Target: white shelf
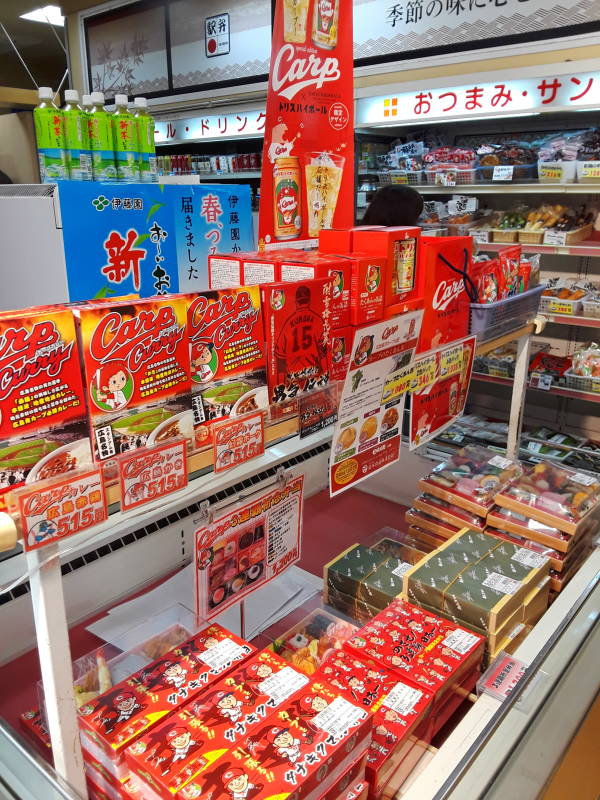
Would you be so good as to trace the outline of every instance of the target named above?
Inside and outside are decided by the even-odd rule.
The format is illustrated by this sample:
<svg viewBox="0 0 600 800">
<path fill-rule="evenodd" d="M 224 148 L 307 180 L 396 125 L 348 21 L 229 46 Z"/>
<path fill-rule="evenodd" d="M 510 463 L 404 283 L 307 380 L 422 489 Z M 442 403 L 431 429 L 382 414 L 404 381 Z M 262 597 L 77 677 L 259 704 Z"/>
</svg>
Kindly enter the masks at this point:
<svg viewBox="0 0 600 800">
<path fill-rule="evenodd" d="M 204 172 L 197 173 L 202 183 L 204 180 L 230 180 L 235 181 L 241 179 L 254 179 L 252 178 L 260 179 L 261 175 L 261 170 L 252 170 L 250 171 L 241 171 L 226 173 L 202 173 Z"/>
<path fill-rule="evenodd" d="M 475 194 L 547 194 L 551 195 L 562 194 L 591 194 L 600 193 L 600 184 L 537 184 L 500 183 L 494 184 L 478 184 L 472 185 L 464 184 L 457 184 L 456 186 L 418 185 L 412 186 L 422 194 L 452 194 L 456 193 Z"/>
<path fill-rule="evenodd" d="M 552 254 L 582 257 L 596 257 L 600 256 L 600 241 L 592 240 L 585 240 L 572 245 L 559 246 L 555 245 L 531 244 L 520 243 L 522 247 L 522 252 L 527 253 Z M 495 252 L 507 247 L 506 243 L 478 243 L 478 249 L 482 251 Z"/>
</svg>

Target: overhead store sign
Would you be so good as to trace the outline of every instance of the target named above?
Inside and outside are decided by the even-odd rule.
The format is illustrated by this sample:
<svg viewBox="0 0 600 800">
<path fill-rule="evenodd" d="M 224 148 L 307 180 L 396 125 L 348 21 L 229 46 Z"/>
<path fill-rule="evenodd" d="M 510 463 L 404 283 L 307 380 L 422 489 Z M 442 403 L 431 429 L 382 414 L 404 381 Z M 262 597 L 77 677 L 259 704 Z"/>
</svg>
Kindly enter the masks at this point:
<svg viewBox="0 0 600 800">
<path fill-rule="evenodd" d="M 461 119 L 504 114 L 540 113 L 560 110 L 596 108 L 600 107 L 600 73 L 569 73 L 565 75 L 541 77 L 514 81 L 498 80 L 492 83 L 476 83 L 444 88 L 417 88 L 413 91 L 359 99 L 357 103 L 356 125 L 404 124 L 413 122 Z"/>
<path fill-rule="evenodd" d="M 441 52 L 473 49 L 474 44 L 478 47 L 515 41 L 515 37 L 531 41 L 549 36 L 559 36 L 566 27 L 576 27 L 585 33 L 585 26 L 598 21 L 598 8 L 594 0 L 354 0 L 354 56 L 361 61 L 373 58 L 393 60 L 417 56 L 424 50 Z"/>
<path fill-rule="evenodd" d="M 201 116 L 190 118 L 167 121 L 155 121 L 155 144 L 162 144 L 193 140 L 226 139 L 262 135 L 264 131 L 266 118 L 264 109 L 256 109 L 248 111 L 240 111 L 235 113 Z"/>
</svg>

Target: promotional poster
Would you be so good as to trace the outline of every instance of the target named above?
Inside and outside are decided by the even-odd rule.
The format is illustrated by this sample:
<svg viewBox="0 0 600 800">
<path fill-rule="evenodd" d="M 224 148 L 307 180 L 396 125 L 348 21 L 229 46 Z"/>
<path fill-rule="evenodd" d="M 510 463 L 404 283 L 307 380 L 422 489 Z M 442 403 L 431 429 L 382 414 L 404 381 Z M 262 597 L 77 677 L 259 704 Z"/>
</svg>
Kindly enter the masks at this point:
<svg viewBox="0 0 600 800">
<path fill-rule="evenodd" d="M 347 227 L 353 225 L 354 152 L 352 3 L 348 0 L 280 0 L 276 4 L 268 91 L 262 173 L 258 238 L 268 245 L 293 240 L 295 245 L 307 240 L 315 240 L 322 228 Z"/>
<path fill-rule="evenodd" d="M 405 373 L 410 367 L 419 334 L 423 311 L 418 311 L 362 328 L 356 332 L 348 372 L 345 379 L 338 410 L 338 421 L 334 430 L 329 468 L 331 496 L 347 489 L 399 459 L 405 394 L 410 385 Z"/>
<path fill-rule="evenodd" d="M 281 573 L 299 559 L 302 524 L 303 486 L 304 475 L 291 478 L 283 488 L 277 487 L 269 491 L 253 494 L 241 505 L 236 505 L 223 515 L 195 532 L 195 580 L 197 613 L 204 619 L 211 619 Z"/>
<path fill-rule="evenodd" d="M 476 340 L 476 336 L 471 336 L 439 350 L 414 364 L 414 386 L 411 401 L 410 436 L 410 449 L 412 450 L 425 443 L 431 441 L 463 414 L 472 371 Z"/>
</svg>

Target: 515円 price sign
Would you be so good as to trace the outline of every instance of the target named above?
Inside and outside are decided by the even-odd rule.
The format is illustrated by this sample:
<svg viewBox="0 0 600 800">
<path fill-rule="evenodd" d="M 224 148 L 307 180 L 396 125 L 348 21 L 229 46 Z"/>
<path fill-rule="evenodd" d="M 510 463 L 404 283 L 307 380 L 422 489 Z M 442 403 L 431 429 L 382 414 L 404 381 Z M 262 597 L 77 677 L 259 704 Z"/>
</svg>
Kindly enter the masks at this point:
<svg viewBox="0 0 600 800">
<path fill-rule="evenodd" d="M 119 461 L 119 476 L 121 492 L 121 510 L 125 511 L 155 500 L 185 487 L 188 481 L 186 451 L 186 440 L 178 440 L 150 449 L 141 449 Z"/>
<path fill-rule="evenodd" d="M 84 531 L 106 520 L 107 514 L 105 492 L 101 469 L 93 469 L 77 474 L 73 472 L 69 478 L 53 482 L 48 481 L 16 491 L 13 495 L 13 505 L 20 518 L 24 548 L 28 551 L 56 542 L 61 539 Z"/>
</svg>

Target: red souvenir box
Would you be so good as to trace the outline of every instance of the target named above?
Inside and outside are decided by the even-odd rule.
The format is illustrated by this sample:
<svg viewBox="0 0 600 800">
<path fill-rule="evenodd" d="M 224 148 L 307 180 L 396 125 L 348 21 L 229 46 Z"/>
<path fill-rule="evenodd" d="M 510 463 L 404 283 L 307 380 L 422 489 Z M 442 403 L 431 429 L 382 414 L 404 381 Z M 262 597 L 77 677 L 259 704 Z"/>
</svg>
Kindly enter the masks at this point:
<svg viewBox="0 0 600 800">
<path fill-rule="evenodd" d="M 217 254 L 208 256 L 208 268 L 209 288 L 213 290 L 217 289 L 234 288 L 260 284 L 279 280 L 278 266 L 280 259 L 280 254 L 273 252 L 249 252 L 233 254 Z"/>
<path fill-rule="evenodd" d="M 228 416 L 235 416 L 265 407 L 267 398 L 266 379 L 265 341 L 259 286 L 244 286 L 239 288 L 223 289 L 188 296 L 187 316 L 191 371 L 192 403 L 196 446 L 206 445 L 210 438 L 209 423 Z"/>
<path fill-rule="evenodd" d="M 332 283 L 331 327 L 336 328 L 343 327 L 350 324 L 350 314 L 352 271 L 351 264 L 343 257 L 310 252 L 301 252 L 282 259 L 280 266 L 280 281 L 294 282 L 319 278 L 330 278 Z"/>
<path fill-rule="evenodd" d="M 189 353 L 187 339 L 187 304 L 185 296 L 174 296 L 110 303 L 93 303 L 77 306 L 74 310 L 78 325 L 78 334 L 83 361 L 94 457 L 98 462 L 141 447 L 161 444 L 169 439 L 182 437 L 192 439 L 192 426 Z"/>
<path fill-rule="evenodd" d="M 359 253 L 352 253 L 344 257 L 351 261 L 352 269 L 351 295 L 350 306 L 350 322 L 354 327 L 378 321 L 383 318 L 385 299 L 385 285 L 387 278 L 387 258 Z"/>
<path fill-rule="evenodd" d="M 356 705 L 372 712 L 397 682 L 397 675 L 373 664 L 367 664 L 349 653 L 339 650 L 328 656 L 319 669 L 318 674 L 350 701 Z"/>
<path fill-rule="evenodd" d="M 340 777 L 336 779 L 334 785 L 327 789 L 319 795 L 318 800 L 340 800 L 340 798 L 348 800 L 347 792 L 358 783 L 364 781 L 365 775 L 365 768 L 367 753 L 357 756 L 353 764 L 348 767 Z"/>
<path fill-rule="evenodd" d="M 24 712 L 19 716 L 20 724 L 43 752 L 48 752 L 51 748 L 51 743 L 44 719 L 39 708 L 36 707 L 28 711 Z"/>
<path fill-rule="evenodd" d="M 385 285 L 385 306 L 393 305 L 402 301 L 415 298 L 419 293 L 417 282 L 417 247 L 421 232 L 419 227 L 391 227 L 380 229 L 358 229 L 353 236 L 353 246 L 355 250 L 387 258 L 387 273 Z"/>
<path fill-rule="evenodd" d="M 420 689 L 425 688 L 434 695 L 436 705 L 459 683 L 465 674 L 479 665 L 484 653 L 485 638 L 420 608 L 400 600 L 394 600 L 388 608 L 381 612 L 343 645 L 344 649 L 355 653 L 364 659 L 371 659 L 389 669 L 393 670 L 405 680 Z"/>
<path fill-rule="evenodd" d="M 5 497 L 7 492 L 24 484 L 55 477 L 72 470 L 92 466 L 88 426 L 74 319 L 70 310 L 50 308 L 0 313 L 0 510 L 6 510 Z"/>
<path fill-rule="evenodd" d="M 80 730 L 83 747 L 118 777 L 123 777 L 123 756 L 126 746 L 154 725 L 217 681 L 254 652 L 255 648 L 217 624 L 212 624 L 150 664 L 79 709 Z"/>
<path fill-rule="evenodd" d="M 136 778 L 137 785 L 144 784 L 144 795 L 148 800 L 174 794 L 192 781 L 208 767 L 220 759 L 241 740 L 263 725 L 275 711 L 309 683 L 309 679 L 271 651 L 264 651 L 245 662 L 212 687 L 130 746 L 126 753 L 127 764 Z"/>
<path fill-rule="evenodd" d="M 267 344 L 267 368 L 270 402 L 281 403 L 293 399 L 300 393 L 324 386 L 329 382 L 329 354 L 332 302 L 332 282 L 325 277 L 312 280 L 292 283 L 283 282 L 261 286 L 261 294 Z"/>
<path fill-rule="evenodd" d="M 332 381 L 344 380 L 348 369 L 352 348 L 355 328 L 349 326 L 348 327 L 335 329 L 331 333 L 330 368 L 330 376 Z"/>
<path fill-rule="evenodd" d="M 319 233 L 319 252 L 323 253 L 342 254 L 350 253 L 357 249 L 354 245 L 353 237 L 357 231 L 374 230 L 384 229 L 383 226 L 358 226 L 345 229 L 322 229 Z"/>
</svg>

